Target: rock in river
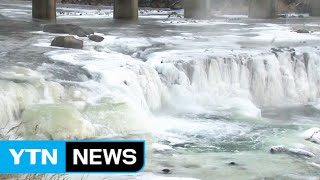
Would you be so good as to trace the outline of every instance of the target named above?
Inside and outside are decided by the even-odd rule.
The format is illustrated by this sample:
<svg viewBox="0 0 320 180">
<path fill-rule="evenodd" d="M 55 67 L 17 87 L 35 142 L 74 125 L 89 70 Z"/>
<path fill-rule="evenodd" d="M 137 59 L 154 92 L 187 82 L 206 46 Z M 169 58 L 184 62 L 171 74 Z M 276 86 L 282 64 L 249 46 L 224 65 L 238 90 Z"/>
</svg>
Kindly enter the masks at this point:
<svg viewBox="0 0 320 180">
<path fill-rule="evenodd" d="M 47 24 L 49 25 L 45 25 L 43 29 L 44 32 L 54 33 L 58 33 L 76 35 L 80 37 L 85 37 L 91 34 L 94 34 L 94 31 L 91 29 L 85 29 L 77 25 L 69 24 Z"/>
<path fill-rule="evenodd" d="M 92 41 L 99 42 L 101 42 L 105 39 L 101 36 L 95 35 L 89 35 L 88 38 Z"/>
<path fill-rule="evenodd" d="M 161 171 L 165 174 L 169 174 L 171 172 L 170 169 L 164 169 Z"/>
<path fill-rule="evenodd" d="M 67 48 L 82 49 L 83 47 L 83 41 L 77 39 L 72 36 L 57 36 L 59 37 L 55 37 L 51 44 L 51 46 L 54 46 Z"/>
<path fill-rule="evenodd" d="M 90 29 L 85 29 L 79 28 L 81 29 L 76 29 L 69 33 L 72 35 L 76 35 L 80 37 L 87 37 L 89 35 L 94 34 L 94 31 Z"/>
<path fill-rule="evenodd" d="M 294 32 L 301 33 L 309 33 L 311 32 L 305 29 L 299 29 Z"/>
<path fill-rule="evenodd" d="M 293 148 L 287 148 L 283 146 L 273 146 L 272 148 L 271 146 L 270 152 L 273 154 L 279 154 L 283 153 L 286 154 L 299 156 L 306 157 L 314 157 L 315 155 L 311 152 L 301 149 Z"/>
<path fill-rule="evenodd" d="M 43 29 L 44 32 L 55 33 L 69 34 L 70 33 L 75 30 L 80 29 L 81 29 L 81 27 L 77 25 L 69 24 L 47 24 L 49 25 L 45 25 Z"/>
<path fill-rule="evenodd" d="M 308 151 L 302 149 L 294 148 L 290 148 L 289 150 L 289 154 L 290 152 L 291 154 L 300 156 L 313 157 L 316 155 Z"/>
</svg>

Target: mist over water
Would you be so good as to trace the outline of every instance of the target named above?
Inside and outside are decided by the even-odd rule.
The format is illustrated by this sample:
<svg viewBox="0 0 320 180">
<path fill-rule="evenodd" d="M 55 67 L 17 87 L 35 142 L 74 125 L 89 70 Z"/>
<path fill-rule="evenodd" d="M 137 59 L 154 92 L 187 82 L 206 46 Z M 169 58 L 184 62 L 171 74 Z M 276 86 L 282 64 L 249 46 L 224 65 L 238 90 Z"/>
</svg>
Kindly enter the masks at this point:
<svg viewBox="0 0 320 180">
<path fill-rule="evenodd" d="M 320 149 L 318 145 L 305 140 L 302 133 L 310 128 L 319 126 L 320 65 L 319 34 L 316 30 L 310 34 L 299 34 L 293 31 L 293 27 L 306 27 L 318 29 L 319 20 L 313 18 L 291 19 L 269 21 L 251 20 L 243 16 L 221 16 L 208 20 L 192 20 L 177 18 L 166 19 L 171 10 L 140 10 L 140 22 L 129 24 L 111 20 L 111 9 L 107 8 L 99 10 L 93 8 L 74 5 L 65 5 L 58 8 L 58 14 L 63 11 L 58 17 L 58 23 L 70 23 L 92 28 L 106 39 L 99 44 L 84 38 L 78 38 L 84 40 L 84 50 L 79 50 L 50 47 L 51 40 L 57 35 L 42 32 L 42 22 L 31 22 L 29 17 L 31 13 L 27 2 L 7 2 L 0 5 L 0 25 L 6 29 L 0 29 L 0 39 L 5 46 L 0 46 L 0 117 L 1 137 L 15 139 L 147 139 L 147 165 L 145 171 L 139 175 L 123 176 L 89 175 L 87 179 L 101 179 L 105 178 L 126 179 L 188 178 L 205 179 L 259 179 L 267 178 L 284 179 L 313 179 L 319 176 L 319 161 Z M 283 154 L 269 154 L 270 148 L 277 145 L 283 145 L 289 148 L 300 148 L 314 153 L 316 157 L 308 158 Z M 67 175 L 71 179 L 79 179 L 80 175 Z M 170 169 L 170 174 L 164 174 L 162 169 Z"/>
</svg>

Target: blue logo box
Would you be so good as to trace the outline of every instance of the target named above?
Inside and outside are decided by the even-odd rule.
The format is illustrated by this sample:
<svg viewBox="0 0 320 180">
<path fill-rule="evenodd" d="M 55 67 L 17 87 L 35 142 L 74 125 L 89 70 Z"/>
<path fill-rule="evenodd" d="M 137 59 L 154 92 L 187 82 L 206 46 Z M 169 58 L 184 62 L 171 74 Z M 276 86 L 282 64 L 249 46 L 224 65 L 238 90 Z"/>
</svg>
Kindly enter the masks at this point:
<svg viewBox="0 0 320 180">
<path fill-rule="evenodd" d="M 22 174 L 45 173 L 122 173 L 135 173 L 139 172 L 144 168 L 146 155 L 145 141 L 74 141 L 10 141 L 0 141 L 0 174 Z M 85 161 L 87 163 L 80 164 Z M 77 162 L 77 165 L 72 163 Z M 78 159 L 75 162 L 74 159 Z"/>
</svg>

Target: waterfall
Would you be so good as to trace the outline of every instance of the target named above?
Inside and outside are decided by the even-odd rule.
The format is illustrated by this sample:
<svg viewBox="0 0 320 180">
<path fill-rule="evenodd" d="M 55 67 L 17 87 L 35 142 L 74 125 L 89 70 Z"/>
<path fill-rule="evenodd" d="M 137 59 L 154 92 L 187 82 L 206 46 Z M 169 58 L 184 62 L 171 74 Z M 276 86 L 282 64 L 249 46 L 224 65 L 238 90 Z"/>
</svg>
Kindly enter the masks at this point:
<svg viewBox="0 0 320 180">
<path fill-rule="evenodd" d="M 90 50 L 74 51 L 64 51 L 56 50 L 46 54 L 54 60 L 63 61 L 67 58 L 70 63 L 79 64 L 93 73 L 100 73 L 100 79 L 84 83 L 88 91 L 80 91 L 88 98 L 80 99 L 67 93 L 68 89 L 64 89 L 59 83 L 45 81 L 42 76 L 31 70 L 16 67 L 1 73 L 1 85 L 0 97 L 1 123 L 4 127 L 10 122 L 18 123 L 23 113 L 22 119 L 27 122 L 33 122 L 23 126 L 22 133 L 31 138 L 37 137 L 57 139 L 70 138 L 76 139 L 108 134 L 123 135 L 133 132 L 143 132 L 148 131 L 148 125 L 153 112 L 165 109 L 180 113 L 195 113 L 213 111 L 232 111 L 234 116 L 261 118 L 261 113 L 259 107 L 270 106 L 282 106 L 290 104 L 303 104 L 315 101 L 319 98 L 320 86 L 319 51 L 314 48 L 297 48 L 293 49 L 285 48 L 261 52 L 251 51 L 231 51 L 212 49 L 206 51 L 200 50 L 175 50 L 151 53 L 146 56 L 147 62 L 145 63 L 129 56 L 114 52 L 94 52 Z M 79 130 L 86 127 L 83 132 L 55 135 L 73 128 L 72 124 L 78 124 Z M 54 131 L 43 127 L 42 123 L 54 125 L 60 130 Z M 71 118 L 64 119 L 52 116 L 58 112 Z M 59 120 L 69 122 L 71 126 L 59 127 Z M 95 59 L 94 63 L 82 59 Z M 59 106 L 65 107 L 63 112 Z M 35 133 L 34 128 L 39 128 Z"/>
<path fill-rule="evenodd" d="M 303 104 L 318 100 L 320 89 L 320 67 L 319 50 L 310 48 L 304 49 L 303 48 L 289 49 L 285 49 L 272 50 L 258 53 L 254 52 L 236 51 L 232 52 L 215 50 L 211 50 L 211 52 L 204 52 L 200 50 L 183 51 L 159 52 L 149 55 L 149 62 L 155 67 L 163 82 L 167 86 L 169 90 L 182 89 L 188 89 L 189 95 L 201 102 L 209 103 L 206 97 L 211 97 L 213 102 L 215 98 L 224 97 L 236 97 L 248 99 L 258 107 L 267 106 L 281 106 L 291 104 Z M 192 53 L 196 58 L 198 54 L 199 59 L 190 59 L 186 58 Z M 201 93 L 207 94 L 207 96 L 199 97 Z M 203 53 L 208 55 L 204 57 Z"/>
</svg>

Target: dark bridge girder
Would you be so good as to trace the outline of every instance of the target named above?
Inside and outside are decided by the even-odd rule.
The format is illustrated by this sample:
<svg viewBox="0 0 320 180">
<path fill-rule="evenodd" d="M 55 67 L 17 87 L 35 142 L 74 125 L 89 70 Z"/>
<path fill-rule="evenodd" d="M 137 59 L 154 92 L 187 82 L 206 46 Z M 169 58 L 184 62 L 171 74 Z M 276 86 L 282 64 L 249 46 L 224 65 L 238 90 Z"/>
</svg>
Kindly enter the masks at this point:
<svg viewBox="0 0 320 180">
<path fill-rule="evenodd" d="M 310 16 L 320 16 L 320 0 L 310 0 Z"/>
<path fill-rule="evenodd" d="M 210 4 L 210 0 L 184 0 L 184 17 L 187 18 L 205 19 L 209 18 L 210 16 L 210 12 L 211 8 Z"/>
<path fill-rule="evenodd" d="M 137 20 L 138 18 L 138 0 L 114 0 L 114 6 L 113 15 L 114 19 L 132 20 Z"/>
<path fill-rule="evenodd" d="M 56 20 L 56 0 L 32 0 L 32 17 L 36 19 L 49 20 Z"/>
<path fill-rule="evenodd" d="M 250 0 L 249 9 L 249 17 L 252 18 L 262 19 L 275 18 L 277 13 L 276 14 L 277 8 L 277 0 Z"/>
</svg>

